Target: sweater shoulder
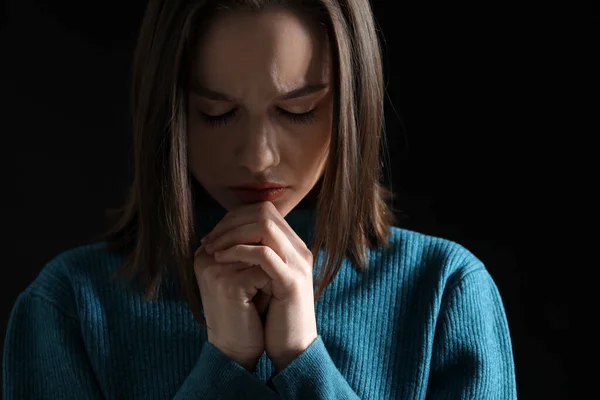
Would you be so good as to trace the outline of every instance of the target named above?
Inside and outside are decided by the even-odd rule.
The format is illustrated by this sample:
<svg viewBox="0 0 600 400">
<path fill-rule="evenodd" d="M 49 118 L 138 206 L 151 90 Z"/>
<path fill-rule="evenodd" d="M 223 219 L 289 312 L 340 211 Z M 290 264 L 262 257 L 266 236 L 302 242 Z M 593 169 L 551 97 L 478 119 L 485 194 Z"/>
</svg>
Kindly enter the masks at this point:
<svg viewBox="0 0 600 400">
<path fill-rule="evenodd" d="M 463 280 L 464 277 L 475 271 L 487 271 L 482 261 L 463 245 L 455 241 L 395 226 L 391 226 L 389 237 L 389 244 L 386 248 L 381 247 L 375 254 L 375 258 L 384 263 L 392 265 L 397 268 L 401 268 L 404 272 L 417 277 L 428 277 L 443 286 L 452 286 Z"/>
<path fill-rule="evenodd" d="M 110 290 L 115 284 L 112 277 L 124 260 L 122 255 L 111 253 L 105 249 L 104 241 L 68 249 L 57 254 L 44 265 L 37 276 L 22 293 L 28 297 L 32 296 L 44 299 L 63 311 L 68 317 L 77 318 L 77 305 L 81 300 L 82 296 L 89 297 L 97 296 L 99 292 Z"/>
</svg>

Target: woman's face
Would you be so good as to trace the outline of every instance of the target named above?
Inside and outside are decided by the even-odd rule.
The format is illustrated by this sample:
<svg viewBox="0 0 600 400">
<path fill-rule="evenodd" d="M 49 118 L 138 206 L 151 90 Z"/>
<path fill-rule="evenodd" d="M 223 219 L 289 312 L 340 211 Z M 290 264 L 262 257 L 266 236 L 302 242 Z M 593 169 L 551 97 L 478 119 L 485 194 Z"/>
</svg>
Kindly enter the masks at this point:
<svg viewBox="0 0 600 400">
<path fill-rule="evenodd" d="M 189 168 L 194 177 L 215 200 L 228 210 L 245 203 L 231 187 L 251 183 L 269 182 L 289 186 L 283 195 L 272 201 L 283 217 L 302 200 L 319 180 L 325 168 L 332 133 L 333 99 L 329 51 L 325 34 L 306 20 L 289 11 L 277 9 L 259 12 L 229 12 L 217 18 L 199 42 L 192 68 L 188 116 Z"/>
</svg>

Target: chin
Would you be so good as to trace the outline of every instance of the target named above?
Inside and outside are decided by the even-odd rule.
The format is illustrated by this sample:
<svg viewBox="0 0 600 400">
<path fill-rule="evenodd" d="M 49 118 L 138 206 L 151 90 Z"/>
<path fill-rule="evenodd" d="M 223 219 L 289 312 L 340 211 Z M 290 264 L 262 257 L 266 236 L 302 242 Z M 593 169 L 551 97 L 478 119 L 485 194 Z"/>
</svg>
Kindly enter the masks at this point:
<svg viewBox="0 0 600 400">
<path fill-rule="evenodd" d="M 303 197 L 298 198 L 298 194 L 294 190 L 290 190 L 286 195 L 272 201 L 271 201 L 281 215 L 284 217 L 299 204 Z M 232 194 L 223 202 L 219 201 L 228 211 L 252 203 L 245 203 Z"/>
</svg>

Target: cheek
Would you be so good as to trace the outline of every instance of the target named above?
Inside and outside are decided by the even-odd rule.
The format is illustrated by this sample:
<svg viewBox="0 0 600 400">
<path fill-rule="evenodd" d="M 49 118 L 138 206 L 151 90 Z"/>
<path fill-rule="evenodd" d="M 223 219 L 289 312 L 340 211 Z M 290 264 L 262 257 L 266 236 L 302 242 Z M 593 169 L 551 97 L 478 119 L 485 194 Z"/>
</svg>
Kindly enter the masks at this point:
<svg viewBox="0 0 600 400">
<path fill-rule="evenodd" d="M 331 141 L 331 122 L 326 120 L 321 120 L 312 125 L 304 127 L 294 135 L 293 143 L 287 148 L 292 150 L 287 152 L 294 169 L 300 173 L 305 173 L 307 179 L 313 179 L 308 176 L 320 173 L 327 159 Z"/>
<path fill-rule="evenodd" d="M 332 111 L 329 107 L 323 111 L 323 116 L 318 121 L 314 129 L 314 132 L 311 136 L 312 140 L 311 147 L 312 147 L 311 151 L 315 154 L 315 158 L 322 157 L 328 153 L 332 137 L 332 128 L 333 124 Z"/>
<path fill-rule="evenodd" d="M 318 170 L 318 174 L 322 172 L 328 159 L 329 153 L 331 148 L 332 136 L 333 121 L 331 112 L 330 112 L 319 128 L 314 144 L 313 153 L 314 151 L 314 160 L 315 166 Z"/>
<path fill-rule="evenodd" d="M 205 178 L 214 176 L 216 171 L 222 171 L 224 165 L 228 159 L 223 142 L 216 139 L 218 135 L 212 133 L 205 127 L 201 127 L 196 123 L 188 123 L 188 134 L 187 139 L 188 143 L 189 165 L 190 168 L 198 178 L 203 177 Z"/>
</svg>

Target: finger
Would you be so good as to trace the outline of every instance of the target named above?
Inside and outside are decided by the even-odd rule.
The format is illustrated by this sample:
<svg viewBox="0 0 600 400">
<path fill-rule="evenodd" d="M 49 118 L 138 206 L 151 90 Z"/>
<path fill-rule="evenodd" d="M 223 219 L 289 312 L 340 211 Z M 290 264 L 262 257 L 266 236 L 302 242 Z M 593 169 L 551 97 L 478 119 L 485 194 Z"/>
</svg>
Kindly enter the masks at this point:
<svg viewBox="0 0 600 400">
<path fill-rule="evenodd" d="M 200 248 L 196 251 L 193 266 L 195 274 L 197 279 L 200 279 L 200 276 L 207 271 L 212 271 L 208 273 L 212 273 L 219 275 L 226 273 L 230 270 L 239 271 L 250 268 L 252 266 L 242 262 L 228 263 L 220 263 L 213 256 L 206 253 L 201 245 Z"/>
<path fill-rule="evenodd" d="M 267 201 L 245 205 L 230 211 L 226 215 L 212 230 L 205 238 L 204 245 L 214 241 L 226 232 L 240 226 L 252 223 L 259 223 L 262 221 L 273 220 L 276 224 L 298 251 L 302 251 L 302 248 L 307 246 L 289 225 L 279 212 L 272 202 Z"/>
<path fill-rule="evenodd" d="M 237 245 L 214 255 L 215 259 L 220 263 L 224 263 L 243 262 L 250 265 L 259 265 L 272 280 L 286 287 L 291 283 L 292 276 L 290 268 L 283 261 L 270 247 L 265 246 Z"/>
<path fill-rule="evenodd" d="M 272 294 L 272 280 L 269 280 L 269 281 L 266 286 L 260 288 L 262 293 L 267 296 L 271 296 Z"/>
<path fill-rule="evenodd" d="M 207 252 L 211 254 L 215 251 L 223 250 L 237 244 L 263 244 L 272 248 L 286 264 L 293 268 L 294 253 L 302 259 L 308 258 L 312 260 L 312 253 L 308 248 L 305 242 L 298 236 L 281 215 L 275 206 L 270 202 L 252 204 L 230 211 L 207 237 L 217 244 Z M 243 224 L 242 227 L 234 227 L 222 234 L 227 235 L 240 229 L 248 234 L 236 234 L 232 237 L 222 239 L 214 235 L 236 224 Z M 254 227 L 259 229 L 253 232 L 252 227 L 245 226 L 255 224 Z M 206 245 L 211 245 L 210 240 L 203 243 Z"/>
<path fill-rule="evenodd" d="M 253 266 L 235 274 L 235 281 L 234 285 L 242 290 L 245 299 L 251 299 L 255 297 L 262 288 L 267 286 L 271 279 L 259 266 Z"/>
<path fill-rule="evenodd" d="M 202 283 L 210 285 L 223 279 L 230 279 L 232 278 L 227 278 L 252 267 L 244 263 L 226 263 L 222 264 L 212 264 L 201 266 L 194 266 L 194 272 L 198 283 Z"/>
<path fill-rule="evenodd" d="M 275 222 L 271 220 L 265 220 L 261 222 L 255 222 L 244 225 L 226 232 L 211 243 L 207 245 L 207 250 L 209 254 L 224 250 L 240 244 L 251 245 L 266 245 L 272 248 L 282 259 L 287 264 L 286 251 L 292 250 L 289 245 L 289 241 L 281 231 Z"/>
<path fill-rule="evenodd" d="M 255 221 L 256 210 L 255 209 L 260 203 L 251 204 L 245 205 L 229 211 L 215 226 L 208 235 L 205 236 L 205 241 L 204 243 L 212 241 L 221 235 L 225 232 L 241 225 L 247 224 Z"/>
</svg>

